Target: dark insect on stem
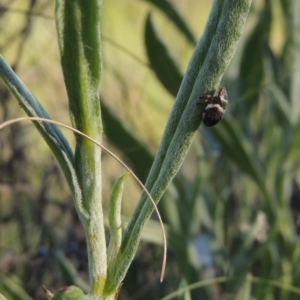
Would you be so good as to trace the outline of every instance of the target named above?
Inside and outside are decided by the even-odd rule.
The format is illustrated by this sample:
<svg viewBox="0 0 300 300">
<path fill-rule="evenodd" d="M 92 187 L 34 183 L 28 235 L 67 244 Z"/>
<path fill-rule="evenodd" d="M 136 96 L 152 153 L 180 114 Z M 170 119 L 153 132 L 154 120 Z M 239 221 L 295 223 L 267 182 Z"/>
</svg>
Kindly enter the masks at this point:
<svg viewBox="0 0 300 300">
<path fill-rule="evenodd" d="M 202 116 L 204 124 L 208 127 L 211 127 L 215 125 L 220 122 L 223 117 L 224 114 L 228 103 L 228 96 L 227 91 L 225 87 L 220 87 L 216 96 L 211 95 L 201 96 L 200 95 L 199 99 L 204 99 L 206 100 L 196 103 L 198 104 L 196 105 L 205 103 L 207 105 L 204 110 Z"/>
</svg>

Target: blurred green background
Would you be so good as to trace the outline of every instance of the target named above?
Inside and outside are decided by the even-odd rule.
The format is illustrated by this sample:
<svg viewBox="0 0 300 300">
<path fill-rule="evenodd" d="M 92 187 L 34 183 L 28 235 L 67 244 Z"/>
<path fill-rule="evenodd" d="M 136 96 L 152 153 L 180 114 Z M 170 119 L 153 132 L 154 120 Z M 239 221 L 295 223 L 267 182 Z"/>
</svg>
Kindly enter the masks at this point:
<svg viewBox="0 0 300 300">
<path fill-rule="evenodd" d="M 300 130 L 300 40 L 299 1 L 277 0 L 254 0 L 239 47 L 221 83 L 229 92 L 229 103 L 225 117 L 218 126 L 208 129 L 202 125 L 184 165 L 159 205 L 168 232 L 168 260 L 164 283 L 159 283 L 162 254 L 162 241 L 160 228 L 154 215 L 145 229 L 139 251 L 129 270 L 119 294 L 119 299 L 158 299 L 186 285 L 211 279 L 206 286 L 181 295 L 179 299 L 299 299 L 300 274 L 297 265 L 300 260 L 299 228 L 300 194 L 299 160 Z M 144 182 L 158 146 L 182 77 L 197 40 L 201 37 L 212 3 L 207 0 L 173 0 L 168 2 L 161 0 L 137 0 L 119 1 L 113 0 L 103 2 L 102 22 L 103 68 L 100 93 L 105 133 L 103 142 L 129 165 Z M 9 299 L 45 299 L 42 284 L 52 291 L 62 286 L 74 284 L 88 291 L 87 256 L 83 231 L 75 211 L 67 185 L 51 153 L 30 122 L 22 122 L 0 131 L 0 291 Z M 60 63 L 54 16 L 54 0 L 0 0 L 0 51 L 22 80 L 40 101 L 54 120 L 70 124 L 67 99 Z M 113 183 L 125 171 L 112 157 L 103 153 L 103 200 L 108 199 Z M 0 122 L 25 114 L 0 81 Z M 125 186 L 122 212 L 125 220 L 130 217 L 141 192 L 139 187 L 130 177 Z M 70 142 L 74 145 L 73 133 L 63 130 Z M 222 276 L 222 284 L 215 278 Z"/>
</svg>

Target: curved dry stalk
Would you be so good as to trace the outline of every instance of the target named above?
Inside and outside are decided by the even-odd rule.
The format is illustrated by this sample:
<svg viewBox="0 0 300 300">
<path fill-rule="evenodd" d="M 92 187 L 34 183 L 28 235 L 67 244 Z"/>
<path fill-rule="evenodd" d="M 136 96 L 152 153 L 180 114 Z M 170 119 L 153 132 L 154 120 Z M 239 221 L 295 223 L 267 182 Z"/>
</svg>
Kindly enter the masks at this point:
<svg viewBox="0 0 300 300">
<path fill-rule="evenodd" d="M 37 117 L 21 117 L 13 119 L 3 122 L 0 126 L 0 130 L 12 124 L 24 121 L 41 121 L 58 125 L 84 137 L 92 142 L 101 148 L 108 153 L 114 158 L 130 173 L 145 192 L 151 201 L 156 212 L 161 226 L 163 237 L 163 248 L 164 250 L 160 280 L 162 283 L 165 272 L 167 255 L 167 248 L 166 235 L 163 222 L 160 214 L 156 204 L 154 200 L 149 192 L 143 184 L 130 168 L 119 158 L 112 152 L 107 148 L 92 138 L 78 130 L 68 125 L 64 124 L 60 122 L 49 119 Z"/>
</svg>

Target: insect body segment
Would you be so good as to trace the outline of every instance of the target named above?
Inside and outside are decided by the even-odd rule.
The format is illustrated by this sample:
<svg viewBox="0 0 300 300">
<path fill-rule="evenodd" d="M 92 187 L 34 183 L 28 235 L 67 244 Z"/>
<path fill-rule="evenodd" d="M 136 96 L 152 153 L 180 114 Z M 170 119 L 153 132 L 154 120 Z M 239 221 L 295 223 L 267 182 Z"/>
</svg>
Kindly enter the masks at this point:
<svg viewBox="0 0 300 300">
<path fill-rule="evenodd" d="M 199 97 L 199 99 L 203 98 L 206 99 L 202 102 L 196 104 L 204 103 L 208 104 L 207 105 L 204 110 L 202 115 L 204 124 L 208 127 L 211 127 L 215 125 L 219 122 L 220 122 L 223 117 L 224 114 L 228 103 L 228 97 L 227 90 L 224 88 L 226 87 L 223 87 L 219 88 L 218 93 L 216 96 L 211 95 L 203 96 Z"/>
</svg>

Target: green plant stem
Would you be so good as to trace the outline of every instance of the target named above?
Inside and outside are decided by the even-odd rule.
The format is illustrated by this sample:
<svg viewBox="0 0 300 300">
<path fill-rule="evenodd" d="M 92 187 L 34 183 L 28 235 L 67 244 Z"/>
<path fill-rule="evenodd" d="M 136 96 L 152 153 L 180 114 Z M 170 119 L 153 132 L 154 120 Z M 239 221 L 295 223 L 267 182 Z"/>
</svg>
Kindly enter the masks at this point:
<svg viewBox="0 0 300 300">
<path fill-rule="evenodd" d="M 235 51 L 244 26 L 251 3 L 251 0 L 215 0 L 210 15 L 205 31 L 204 35 L 198 43 L 181 86 L 166 127 L 162 141 L 146 184 L 146 186 L 151 192 L 152 197 L 158 202 L 162 196 L 179 169 L 188 151 L 194 136 L 201 122 L 201 117 L 202 113 L 201 109 L 197 110 L 196 102 L 197 103 L 200 95 L 210 94 L 216 90 L 225 71 Z M 143 227 L 153 212 L 153 206 L 147 198 L 146 194 L 143 193 L 133 216 L 124 233 L 121 250 L 118 257 L 118 269 L 108 270 L 108 279 L 104 292 L 109 293 L 116 289 L 121 283 L 132 260 L 136 251 L 140 238 Z"/>
<path fill-rule="evenodd" d="M 57 27 L 63 72 L 68 95 L 71 120 L 74 127 L 97 141 L 101 143 L 103 130 L 102 126 L 99 93 L 99 87 L 101 75 L 101 53 L 100 30 L 100 21 L 102 4 L 102 0 L 56 0 L 56 15 Z M 90 141 L 76 134 L 75 167 L 82 191 L 82 204 L 88 215 L 83 221 L 86 237 L 88 250 L 91 294 L 95 299 L 102 294 L 107 272 L 107 261 L 106 244 L 102 206 L 101 149 Z"/>
</svg>

